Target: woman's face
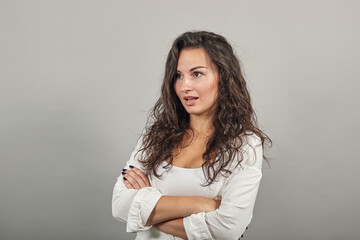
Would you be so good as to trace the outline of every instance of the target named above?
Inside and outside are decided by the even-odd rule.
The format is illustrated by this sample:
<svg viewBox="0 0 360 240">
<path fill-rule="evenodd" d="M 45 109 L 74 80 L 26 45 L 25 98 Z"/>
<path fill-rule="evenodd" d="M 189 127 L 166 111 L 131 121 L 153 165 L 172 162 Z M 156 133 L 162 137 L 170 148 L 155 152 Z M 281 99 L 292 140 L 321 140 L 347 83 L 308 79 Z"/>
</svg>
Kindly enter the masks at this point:
<svg viewBox="0 0 360 240">
<path fill-rule="evenodd" d="M 175 91 L 187 112 L 192 116 L 195 116 L 208 118 L 212 117 L 215 110 L 218 97 L 218 89 L 219 75 L 216 66 L 212 63 L 210 58 L 203 48 L 194 48 L 192 49 L 185 49 L 181 50 L 178 60 L 176 80 L 174 84 Z"/>
</svg>

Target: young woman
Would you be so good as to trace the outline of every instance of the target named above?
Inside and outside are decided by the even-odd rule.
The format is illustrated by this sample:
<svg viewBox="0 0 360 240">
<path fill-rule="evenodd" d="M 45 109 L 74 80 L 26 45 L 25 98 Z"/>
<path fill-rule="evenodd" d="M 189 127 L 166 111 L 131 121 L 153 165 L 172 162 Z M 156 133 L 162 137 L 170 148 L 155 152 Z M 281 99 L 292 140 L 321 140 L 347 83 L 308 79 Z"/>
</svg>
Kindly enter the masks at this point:
<svg viewBox="0 0 360 240">
<path fill-rule="evenodd" d="M 184 33 L 175 40 L 168 54 L 160 98 L 156 103 L 151 113 L 151 117 L 144 133 L 140 138 L 131 156 L 114 186 L 112 205 L 113 216 L 118 220 L 127 222 L 127 232 L 137 232 L 137 239 L 238 239 L 244 232 L 251 220 L 254 206 L 262 174 L 263 149 L 265 141 L 272 142 L 257 126 L 255 114 L 252 107 L 248 90 L 237 59 L 232 48 L 224 37 L 210 32 L 199 31 Z"/>
</svg>

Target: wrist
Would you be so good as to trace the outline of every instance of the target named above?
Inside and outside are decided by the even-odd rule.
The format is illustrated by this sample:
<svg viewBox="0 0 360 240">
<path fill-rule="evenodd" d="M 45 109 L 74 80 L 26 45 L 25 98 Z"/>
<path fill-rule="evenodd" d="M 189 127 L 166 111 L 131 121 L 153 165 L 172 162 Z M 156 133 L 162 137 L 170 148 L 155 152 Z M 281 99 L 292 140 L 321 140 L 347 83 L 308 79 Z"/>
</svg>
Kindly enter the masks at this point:
<svg viewBox="0 0 360 240">
<path fill-rule="evenodd" d="M 204 197 L 196 196 L 190 196 L 186 198 L 186 202 L 185 203 L 188 209 L 187 208 L 188 213 L 187 216 L 198 213 L 202 211 L 202 205 L 204 201 L 202 198 Z"/>
<path fill-rule="evenodd" d="M 195 208 L 193 213 L 206 212 L 215 211 L 220 205 L 220 201 L 217 201 L 213 199 L 204 197 L 198 197 L 193 201 L 192 205 L 194 205 L 194 209 Z"/>
</svg>

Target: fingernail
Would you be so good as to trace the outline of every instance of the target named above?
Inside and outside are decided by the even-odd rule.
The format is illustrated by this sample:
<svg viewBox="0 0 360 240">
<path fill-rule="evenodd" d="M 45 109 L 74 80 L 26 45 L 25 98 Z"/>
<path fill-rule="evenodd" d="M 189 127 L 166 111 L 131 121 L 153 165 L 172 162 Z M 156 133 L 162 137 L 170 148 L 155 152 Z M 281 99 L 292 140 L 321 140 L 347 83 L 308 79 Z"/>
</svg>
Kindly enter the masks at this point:
<svg viewBox="0 0 360 240">
<path fill-rule="evenodd" d="M 122 171 L 126 171 L 128 169 L 122 169 Z"/>
<path fill-rule="evenodd" d="M 123 172 L 122 171 L 122 175 L 125 175 L 127 173 Z"/>
<path fill-rule="evenodd" d="M 129 165 L 129 166 L 131 169 L 135 167 L 133 165 Z"/>
<path fill-rule="evenodd" d="M 126 181 L 127 180 L 124 176 L 123 179 L 124 180 Z"/>
</svg>

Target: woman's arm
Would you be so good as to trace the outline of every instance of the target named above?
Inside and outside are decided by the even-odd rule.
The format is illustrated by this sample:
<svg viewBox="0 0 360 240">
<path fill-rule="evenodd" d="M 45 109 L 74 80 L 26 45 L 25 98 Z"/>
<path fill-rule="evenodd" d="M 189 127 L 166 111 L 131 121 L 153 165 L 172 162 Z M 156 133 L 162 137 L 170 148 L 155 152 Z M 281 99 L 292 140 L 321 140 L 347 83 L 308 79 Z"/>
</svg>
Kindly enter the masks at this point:
<svg viewBox="0 0 360 240">
<path fill-rule="evenodd" d="M 220 201 L 204 197 L 198 196 L 166 196 L 162 195 L 153 209 L 146 223 L 146 226 L 150 226 L 159 223 L 169 220 L 174 219 L 185 217 L 195 213 L 213 211 L 219 207 Z M 131 166 L 131 168 L 125 171 L 124 178 L 125 176 L 124 183 L 129 189 L 140 189 L 147 186 L 148 179 L 146 175 L 139 169 L 135 167 Z"/>
<path fill-rule="evenodd" d="M 174 235 L 180 237 L 184 239 L 188 239 L 186 234 L 183 222 L 183 218 L 177 218 L 179 219 L 174 219 L 157 224 L 154 225 L 157 229 L 163 232 Z"/>
<path fill-rule="evenodd" d="M 244 158 L 241 167 L 237 167 L 227 179 L 222 194 L 222 198 L 220 207 L 214 211 L 205 213 L 203 212 L 186 217 L 183 220 L 184 226 L 188 239 L 192 240 L 199 239 L 222 239 L 226 240 L 237 239 L 241 236 L 252 219 L 254 206 L 261 178 L 262 178 L 262 165 L 263 153 L 260 139 L 257 137 L 251 137 L 249 140 L 249 147 L 245 149 Z"/>
<path fill-rule="evenodd" d="M 117 179 L 116 183 L 114 187 L 112 199 L 112 213 L 113 217 L 122 222 L 126 222 L 126 232 L 135 232 L 147 230 L 151 227 L 145 226 L 146 222 L 150 215 L 157 202 L 162 195 L 158 190 L 148 185 L 143 185 L 143 188 L 139 189 L 130 189 L 124 184 L 123 179 L 122 173 Z M 133 165 L 142 170 L 142 164 L 138 160 L 136 154 L 141 147 L 142 140 L 141 137 L 138 141 L 136 146 L 125 166 Z"/>
<path fill-rule="evenodd" d="M 216 210 L 220 206 L 220 201 L 204 197 L 198 196 L 162 196 L 157 203 L 150 216 L 148 220 L 146 226 L 151 225 L 163 222 L 168 220 L 185 217 L 195 213 L 204 212 L 208 212 Z"/>
<path fill-rule="evenodd" d="M 146 175 L 139 174 L 137 184 L 136 184 L 131 177 L 131 173 L 135 173 L 137 169 L 141 172 L 144 171 L 141 164 L 137 159 L 136 154 L 141 147 L 142 139 L 140 138 L 125 167 L 134 166 L 133 168 L 126 171 L 125 175 L 121 174 L 118 178 L 113 191 L 112 204 L 112 213 L 113 217 L 120 221 L 127 223 L 126 228 L 126 232 L 134 232 L 147 230 L 151 227 L 150 225 L 174 218 L 178 218 L 190 215 L 190 214 L 205 210 L 214 205 L 211 201 L 197 197 L 179 197 L 176 199 L 170 199 L 166 196 L 161 200 L 161 204 L 157 204 L 162 195 L 158 190 L 150 186 Z M 157 205 L 157 207 L 156 214 L 152 212 Z M 126 181 L 123 180 L 125 176 Z M 198 202 L 200 204 L 193 204 Z"/>
<path fill-rule="evenodd" d="M 183 217 L 185 217 L 195 213 L 215 211 L 220 206 L 221 202 L 220 200 L 214 200 L 209 198 L 197 196 L 161 196 L 152 211 L 147 221 L 146 226 L 150 226 L 152 225 L 161 231 L 184 239 L 188 239 L 186 233 L 183 222 Z M 124 178 L 125 176 L 124 183 L 128 189 L 140 189 L 146 186 L 146 182 L 148 182 L 147 176 L 138 168 L 130 166 L 130 169 L 125 171 Z"/>
</svg>

